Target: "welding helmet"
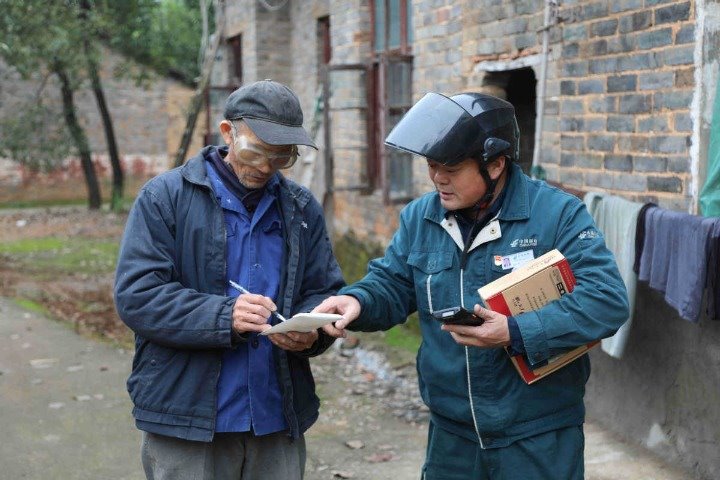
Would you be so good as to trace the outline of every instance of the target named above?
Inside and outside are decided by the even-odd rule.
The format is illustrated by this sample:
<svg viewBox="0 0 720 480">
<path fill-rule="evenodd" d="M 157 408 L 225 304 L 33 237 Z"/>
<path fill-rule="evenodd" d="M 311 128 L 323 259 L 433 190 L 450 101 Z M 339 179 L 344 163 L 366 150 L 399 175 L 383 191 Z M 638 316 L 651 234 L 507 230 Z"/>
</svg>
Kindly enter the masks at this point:
<svg viewBox="0 0 720 480">
<path fill-rule="evenodd" d="M 448 97 L 441 94 L 430 92 L 414 105 L 395 126 L 385 140 L 385 144 L 418 155 L 445 165 L 453 165 L 469 158 L 477 158 L 482 166 L 504 155 L 516 160 L 519 156 L 519 131 L 513 105 L 506 101 L 490 95 L 479 93 L 463 93 Z"/>
</svg>

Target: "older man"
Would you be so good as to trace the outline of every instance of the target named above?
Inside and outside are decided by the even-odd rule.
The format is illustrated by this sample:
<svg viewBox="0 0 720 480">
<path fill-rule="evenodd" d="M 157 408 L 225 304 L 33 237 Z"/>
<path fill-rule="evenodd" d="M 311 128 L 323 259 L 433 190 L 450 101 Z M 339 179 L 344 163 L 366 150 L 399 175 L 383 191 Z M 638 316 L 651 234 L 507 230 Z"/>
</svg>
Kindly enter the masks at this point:
<svg viewBox="0 0 720 480">
<path fill-rule="evenodd" d="M 226 147 L 207 146 L 181 167 L 159 175 L 143 186 L 129 215 L 117 265 L 115 295 L 118 314 L 136 334 L 136 351 L 128 386 L 137 427 L 143 431 L 142 462 L 148 479 L 302 479 L 305 462 L 304 432 L 317 420 L 319 403 L 307 358 L 327 350 L 334 339 L 323 332 L 257 335 L 270 327 L 271 311 L 286 315 L 309 311 L 343 285 L 342 275 L 332 252 L 321 207 L 308 190 L 285 178 L 279 171 L 295 164 L 299 145 L 315 146 L 302 126 L 303 114 L 297 97 L 287 86 L 266 79 L 240 88 L 229 96 L 219 128 Z M 243 286 L 244 294 L 232 287 L 230 282 Z"/>
</svg>

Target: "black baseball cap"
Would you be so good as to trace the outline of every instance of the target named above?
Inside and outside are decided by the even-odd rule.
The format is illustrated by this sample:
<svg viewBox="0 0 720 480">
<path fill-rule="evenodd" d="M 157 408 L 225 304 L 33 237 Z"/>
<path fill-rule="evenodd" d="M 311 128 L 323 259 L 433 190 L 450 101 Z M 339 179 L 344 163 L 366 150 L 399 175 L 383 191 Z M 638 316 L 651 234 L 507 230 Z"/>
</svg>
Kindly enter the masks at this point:
<svg viewBox="0 0 720 480">
<path fill-rule="evenodd" d="M 270 80 L 262 80 L 241 87 L 231 93 L 226 102 L 224 114 L 226 120 L 235 120 L 242 119 L 259 139 L 270 145 L 305 145 L 318 149 L 303 126 L 303 115 L 299 100 L 293 91 L 283 84 Z"/>
</svg>

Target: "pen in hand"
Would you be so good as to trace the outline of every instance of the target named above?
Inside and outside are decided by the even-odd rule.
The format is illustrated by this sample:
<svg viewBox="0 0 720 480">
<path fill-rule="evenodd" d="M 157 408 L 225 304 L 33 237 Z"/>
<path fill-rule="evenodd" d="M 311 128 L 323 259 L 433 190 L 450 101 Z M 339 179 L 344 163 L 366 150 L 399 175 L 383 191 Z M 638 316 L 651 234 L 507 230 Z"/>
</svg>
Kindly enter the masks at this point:
<svg viewBox="0 0 720 480">
<path fill-rule="evenodd" d="M 252 294 L 249 291 L 237 283 L 231 280 L 229 280 L 229 282 L 230 286 L 242 293 L 248 294 Z M 274 312 L 270 312 L 274 315 L 281 321 L 284 322 L 286 321 L 285 317 L 275 310 Z"/>
</svg>

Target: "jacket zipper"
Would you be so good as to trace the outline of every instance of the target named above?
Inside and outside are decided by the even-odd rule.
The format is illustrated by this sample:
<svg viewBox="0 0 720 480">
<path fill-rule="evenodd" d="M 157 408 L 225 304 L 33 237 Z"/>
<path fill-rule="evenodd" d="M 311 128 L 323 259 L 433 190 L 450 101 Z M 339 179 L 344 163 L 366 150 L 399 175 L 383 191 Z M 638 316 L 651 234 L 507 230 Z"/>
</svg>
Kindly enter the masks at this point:
<svg viewBox="0 0 720 480">
<path fill-rule="evenodd" d="M 474 428 L 480 445 L 481 449 L 485 449 L 478 427 L 475 412 L 472 395 L 469 354 L 469 347 L 465 346 L 466 368 L 468 391 L 468 398 L 470 405 Z M 464 287 L 463 289 L 464 281 L 464 269 L 460 269 L 460 283 L 461 305 L 465 309 L 464 298 Z"/>
<path fill-rule="evenodd" d="M 481 449 L 485 449 L 478 427 L 472 398 L 471 387 L 469 353 L 468 347 L 465 347 L 466 367 L 466 371 L 468 387 L 468 398 L 470 406 L 474 429 L 478 439 Z M 432 274 L 430 274 L 426 281 L 426 292 L 430 314 L 434 313 L 433 312 L 431 289 L 431 282 Z M 464 309 L 464 297 L 463 286 L 464 270 L 460 269 L 460 281 L 461 305 Z"/>
</svg>

